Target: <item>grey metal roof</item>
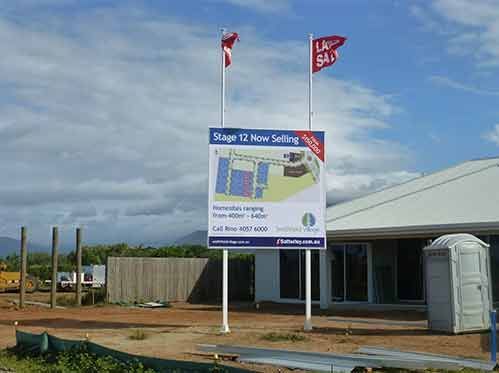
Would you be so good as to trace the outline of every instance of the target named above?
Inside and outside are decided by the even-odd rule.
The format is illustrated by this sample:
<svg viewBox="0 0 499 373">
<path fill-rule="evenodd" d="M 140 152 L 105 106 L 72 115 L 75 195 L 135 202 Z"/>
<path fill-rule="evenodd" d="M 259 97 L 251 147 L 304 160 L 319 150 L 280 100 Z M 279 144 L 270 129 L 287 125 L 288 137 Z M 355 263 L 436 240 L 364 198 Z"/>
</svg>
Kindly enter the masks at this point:
<svg viewBox="0 0 499 373">
<path fill-rule="evenodd" d="M 499 157 L 465 162 L 456 166 L 431 174 L 426 175 L 392 187 L 343 203 L 327 208 L 327 225 L 328 235 L 334 237 L 350 237 L 386 235 L 399 235 L 413 233 L 462 231 L 499 230 Z"/>
</svg>

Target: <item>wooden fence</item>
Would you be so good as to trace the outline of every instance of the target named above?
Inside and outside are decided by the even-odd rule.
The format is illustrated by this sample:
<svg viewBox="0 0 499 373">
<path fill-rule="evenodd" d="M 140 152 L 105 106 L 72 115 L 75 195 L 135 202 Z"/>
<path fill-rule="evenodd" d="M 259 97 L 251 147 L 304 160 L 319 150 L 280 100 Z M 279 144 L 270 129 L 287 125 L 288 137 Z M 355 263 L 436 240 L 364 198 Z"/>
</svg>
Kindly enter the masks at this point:
<svg viewBox="0 0 499 373">
<path fill-rule="evenodd" d="M 159 300 L 172 301 L 207 302 L 220 300 L 222 293 L 222 264 L 220 259 L 192 258 L 152 258 L 130 257 L 109 257 L 107 263 L 107 299 L 109 303 L 126 302 L 143 302 Z M 231 300 L 248 301 L 254 300 L 254 261 L 250 258 L 230 258 L 229 263 L 229 296 Z"/>
</svg>

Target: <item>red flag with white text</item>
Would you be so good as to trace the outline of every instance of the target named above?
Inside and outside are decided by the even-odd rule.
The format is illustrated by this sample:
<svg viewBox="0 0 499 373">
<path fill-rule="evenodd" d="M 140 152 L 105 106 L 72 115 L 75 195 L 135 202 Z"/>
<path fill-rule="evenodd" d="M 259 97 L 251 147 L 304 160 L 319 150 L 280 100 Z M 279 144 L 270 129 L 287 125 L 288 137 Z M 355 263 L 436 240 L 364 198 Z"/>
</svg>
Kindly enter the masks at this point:
<svg viewBox="0 0 499 373">
<path fill-rule="evenodd" d="M 233 46 L 236 41 L 239 41 L 239 37 L 238 33 L 234 32 L 228 32 L 223 34 L 221 44 L 223 50 L 225 54 L 225 67 L 228 67 L 232 62 L 232 50 Z"/>
<path fill-rule="evenodd" d="M 347 39 L 341 36 L 333 35 L 312 40 L 312 72 L 315 73 L 319 71 L 323 68 L 333 65 L 337 60 L 339 55 L 337 49 L 343 45 Z"/>
</svg>

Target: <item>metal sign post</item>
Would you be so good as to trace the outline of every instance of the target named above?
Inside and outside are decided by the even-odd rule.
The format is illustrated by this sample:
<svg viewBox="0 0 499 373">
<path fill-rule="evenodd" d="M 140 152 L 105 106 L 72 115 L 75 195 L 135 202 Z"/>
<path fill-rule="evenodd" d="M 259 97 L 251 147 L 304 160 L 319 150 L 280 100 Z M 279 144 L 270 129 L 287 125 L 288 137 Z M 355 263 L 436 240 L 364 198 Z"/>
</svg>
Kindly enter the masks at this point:
<svg viewBox="0 0 499 373">
<path fill-rule="evenodd" d="M 305 252 L 305 292 L 306 304 L 304 330 L 307 331 L 312 331 L 312 323 L 311 316 L 312 318 L 311 305 L 311 249 L 306 249 Z"/>
<path fill-rule="evenodd" d="M 306 249 L 305 254 L 305 297 L 306 299 L 305 314 L 304 331 L 312 331 L 312 323 L 311 316 L 312 318 L 311 305 L 311 253 L 310 249 Z M 309 107 L 309 131 L 313 130 L 312 129 L 312 118 L 313 114 L 312 101 L 312 76 L 313 78 L 312 69 L 312 61 L 313 35 L 309 33 L 309 101 L 308 99 Z"/>
<path fill-rule="evenodd" d="M 228 256 L 228 250 L 223 248 L 222 267 L 222 322 L 221 333 L 228 333 L 230 332 L 228 320 L 228 273 L 229 269 Z M 220 123 L 222 129 L 225 125 L 225 58 L 225 53 L 222 48 L 221 69 L 221 107 L 220 114 L 221 121 Z M 222 27 L 220 40 L 222 40 L 226 30 Z"/>
</svg>

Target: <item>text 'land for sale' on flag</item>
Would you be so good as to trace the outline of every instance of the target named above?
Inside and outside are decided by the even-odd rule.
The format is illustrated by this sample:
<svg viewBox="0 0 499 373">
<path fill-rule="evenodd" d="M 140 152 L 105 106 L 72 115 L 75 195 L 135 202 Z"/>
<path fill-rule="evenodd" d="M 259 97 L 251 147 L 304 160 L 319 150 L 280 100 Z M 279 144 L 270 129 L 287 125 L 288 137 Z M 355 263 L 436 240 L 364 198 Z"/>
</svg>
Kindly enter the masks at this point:
<svg viewBox="0 0 499 373">
<path fill-rule="evenodd" d="M 340 36 L 334 35 L 319 38 L 313 40 L 312 45 L 312 72 L 315 73 L 319 71 L 323 68 L 330 66 L 335 63 L 339 55 L 337 49 L 342 46 L 345 42 L 347 38 Z"/>
<path fill-rule="evenodd" d="M 337 49 L 345 43 L 348 38 L 336 35 L 322 37 L 315 39 L 313 38 L 313 34 L 309 34 L 309 106 L 309 130 L 312 130 L 313 105 L 312 102 L 312 90 L 313 74 L 326 67 L 333 65 L 337 60 L 339 55 Z"/>
</svg>

